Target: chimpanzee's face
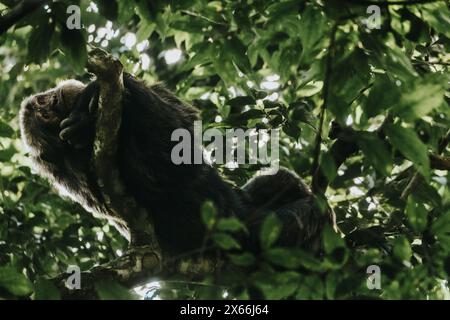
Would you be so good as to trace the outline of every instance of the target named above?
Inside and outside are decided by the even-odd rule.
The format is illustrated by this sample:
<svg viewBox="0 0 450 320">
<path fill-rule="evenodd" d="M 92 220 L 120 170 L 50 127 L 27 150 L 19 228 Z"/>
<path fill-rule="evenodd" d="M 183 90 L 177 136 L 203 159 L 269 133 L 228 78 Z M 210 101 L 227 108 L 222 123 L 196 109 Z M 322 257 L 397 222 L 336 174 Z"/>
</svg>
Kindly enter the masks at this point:
<svg viewBox="0 0 450 320">
<path fill-rule="evenodd" d="M 33 95 L 25 99 L 21 104 L 20 117 L 20 124 L 22 136 L 25 143 L 31 149 L 41 149 L 44 143 L 51 139 L 57 141 L 60 129 L 59 126 L 61 121 L 68 117 L 75 104 L 75 100 L 85 87 L 84 83 L 74 80 L 68 80 L 62 82 L 55 87 L 44 92 Z"/>
<path fill-rule="evenodd" d="M 75 100 L 78 94 L 84 89 L 85 85 L 80 82 L 73 80 L 69 80 L 61 83 L 56 87 L 48 90 L 44 92 L 33 95 L 26 99 L 22 102 L 21 111 L 26 118 L 33 117 L 40 123 L 44 125 L 59 125 L 60 122 L 67 117 L 74 105 Z"/>
</svg>

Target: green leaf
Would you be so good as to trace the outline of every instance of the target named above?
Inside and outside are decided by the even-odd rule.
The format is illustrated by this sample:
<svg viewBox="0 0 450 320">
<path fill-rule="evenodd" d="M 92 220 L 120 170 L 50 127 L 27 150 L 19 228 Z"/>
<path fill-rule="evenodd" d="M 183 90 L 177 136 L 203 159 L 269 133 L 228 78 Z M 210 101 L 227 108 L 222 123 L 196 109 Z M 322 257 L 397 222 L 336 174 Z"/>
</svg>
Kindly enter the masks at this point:
<svg viewBox="0 0 450 320">
<path fill-rule="evenodd" d="M 70 30 L 64 26 L 62 26 L 60 39 L 63 51 L 69 60 L 72 65 L 73 69 L 78 73 L 83 73 L 87 60 L 87 52 L 85 35 L 84 31 L 76 29 Z"/>
<path fill-rule="evenodd" d="M 300 41 L 296 38 L 292 38 L 282 42 L 278 51 L 271 55 L 268 62 L 270 67 L 277 72 L 280 76 L 283 82 L 288 80 L 291 76 L 296 74 L 295 66 L 299 64 L 301 58 L 302 46 Z"/>
<path fill-rule="evenodd" d="M 13 156 L 17 153 L 17 151 L 14 147 L 13 145 L 9 145 L 11 146 L 6 149 L 4 149 L 0 150 L 0 161 L 4 162 L 9 161 L 10 161 Z M 0 136 L 1 138 L 1 134 Z"/>
<path fill-rule="evenodd" d="M 16 296 L 27 296 L 33 292 L 33 286 L 29 279 L 22 273 L 18 272 L 16 269 L 11 266 L 2 266 L 0 269 L 0 286 L 10 292 Z"/>
<path fill-rule="evenodd" d="M 226 52 L 225 48 L 221 47 L 216 58 L 212 61 L 214 68 L 215 72 L 220 76 L 225 83 L 230 84 L 235 82 L 236 78 L 237 71 L 235 65 L 232 60 Z"/>
<path fill-rule="evenodd" d="M 414 131 L 408 128 L 403 127 L 398 124 L 387 124 L 384 129 L 389 138 L 392 145 L 397 149 L 408 159 L 413 162 L 424 177 L 428 179 L 430 174 L 430 167 L 429 160 L 427 152 L 427 147 L 422 142 Z"/>
<path fill-rule="evenodd" d="M 136 13 L 140 18 L 141 20 L 154 21 L 156 17 L 156 16 L 162 8 L 161 4 L 156 2 L 151 2 L 143 0 L 126 0 L 123 2 L 128 2 L 127 4 L 134 9 L 135 9 Z M 119 1 L 119 5 L 121 1 Z"/>
<path fill-rule="evenodd" d="M 384 66 L 387 71 L 391 72 L 400 78 L 401 80 L 406 82 L 411 81 L 412 77 L 416 77 L 417 73 L 414 69 L 411 63 L 409 58 L 399 47 L 389 46 L 384 46 L 384 56 L 383 54 Z"/>
<path fill-rule="evenodd" d="M 422 203 L 428 203 L 432 206 L 435 207 L 439 207 L 441 204 L 441 196 L 440 196 L 438 191 L 433 187 L 433 185 L 422 183 L 418 183 L 420 184 L 416 184 L 411 193 L 414 197 L 417 202 Z"/>
<path fill-rule="evenodd" d="M 386 38 L 376 33 L 367 34 L 361 34 L 361 39 L 365 48 L 370 50 L 371 64 L 376 67 L 385 70 L 388 74 L 405 82 L 408 82 L 418 76 L 417 72 L 413 68 L 409 58 L 401 48 L 395 46 L 386 44 Z"/>
<path fill-rule="evenodd" d="M 448 211 L 444 213 L 435 220 L 432 224 L 431 229 L 432 233 L 438 237 L 439 238 L 443 237 L 448 236 L 450 228 L 450 210 L 448 210 Z"/>
<path fill-rule="evenodd" d="M 266 290 L 268 299 L 284 299 L 288 298 L 295 293 L 298 288 L 300 284 L 300 276 L 297 272 L 291 271 L 286 271 L 284 272 L 279 272 L 274 275 L 275 285 L 273 286 L 269 286 L 268 290 Z"/>
<path fill-rule="evenodd" d="M 335 299 L 335 295 L 337 286 L 341 277 L 340 278 L 341 274 L 337 274 L 337 270 L 336 272 L 330 272 L 327 276 L 325 280 L 325 290 L 327 299 L 331 300 Z"/>
<path fill-rule="evenodd" d="M 261 246 L 266 249 L 272 246 L 276 242 L 279 237 L 280 233 L 282 229 L 282 224 L 278 217 L 273 213 L 265 218 L 261 228 L 260 237 Z"/>
<path fill-rule="evenodd" d="M 267 250 L 265 253 L 265 257 L 271 262 L 276 265 L 291 269 L 293 269 L 298 268 L 301 264 L 301 262 L 297 255 L 291 250 L 287 248 L 274 248 Z"/>
<path fill-rule="evenodd" d="M 241 231 L 248 232 L 246 226 L 238 219 L 234 217 L 229 217 L 225 218 L 220 218 L 217 224 L 217 229 L 221 231 L 227 231 L 234 232 Z"/>
<path fill-rule="evenodd" d="M 169 30 L 170 26 L 170 22 L 172 15 L 169 5 L 165 7 L 162 13 L 158 13 L 156 17 L 156 27 L 157 31 L 159 34 L 161 39 L 164 41 L 166 36 L 168 35 Z"/>
<path fill-rule="evenodd" d="M 109 20 L 114 21 L 117 19 L 118 15 L 118 5 L 116 1 L 117 0 L 97 0 L 96 2 L 99 8 L 99 13 Z"/>
<path fill-rule="evenodd" d="M 299 286 L 300 282 L 300 276 L 298 273 L 291 271 L 273 273 L 259 271 L 254 273 L 250 277 L 250 281 L 263 292 L 266 299 L 278 299 L 289 298 L 296 291 Z"/>
<path fill-rule="evenodd" d="M 109 280 L 106 280 L 95 283 L 95 288 L 98 295 L 101 300 L 132 300 L 137 298 L 126 288 L 114 281 Z"/>
<path fill-rule="evenodd" d="M 318 93 L 322 90 L 323 86 L 323 81 L 311 81 L 298 89 L 296 93 L 298 96 L 299 97 L 310 97 Z"/>
<path fill-rule="evenodd" d="M 266 91 L 261 90 L 257 90 L 252 88 L 251 90 L 250 90 L 252 94 L 253 94 L 255 99 L 262 99 L 266 98 L 268 94 L 267 93 Z"/>
<path fill-rule="evenodd" d="M 191 17 L 185 16 L 183 17 L 179 17 L 175 20 L 171 22 L 170 27 L 176 30 L 179 30 L 190 33 L 194 33 L 204 34 L 206 29 L 211 26 L 208 21 L 200 19 L 192 19 Z"/>
<path fill-rule="evenodd" d="M 313 274 L 301 278 L 298 292 L 295 299 L 313 299 L 315 300 L 324 298 L 325 290 L 323 280 L 319 275 Z"/>
<path fill-rule="evenodd" d="M 344 241 L 338 233 L 336 233 L 330 225 L 325 225 L 323 232 L 323 240 L 325 253 L 330 254 L 336 249 L 345 247 L 345 243 Z"/>
<path fill-rule="evenodd" d="M 298 30 L 301 41 L 303 48 L 302 57 L 302 61 L 306 63 L 310 62 L 320 51 L 320 41 L 324 41 L 324 33 L 325 35 L 328 27 L 326 19 L 324 13 L 313 5 L 309 5 L 306 9 L 301 15 L 301 18 L 298 24 Z M 312 29 L 315 32 L 311 32 Z"/>
<path fill-rule="evenodd" d="M 217 215 L 217 211 L 212 201 L 206 201 L 202 206 L 202 211 L 201 209 L 203 222 L 209 231 L 210 230 L 211 230 L 215 224 Z"/>
<path fill-rule="evenodd" d="M 298 101 L 289 104 L 289 109 L 293 110 L 291 114 L 292 120 L 307 124 L 315 130 L 317 130 L 316 125 L 315 125 L 317 121 L 317 116 L 312 113 L 312 112 L 308 110 L 308 107 L 304 102 Z"/>
<path fill-rule="evenodd" d="M 256 103 L 256 99 L 250 96 L 238 96 L 236 97 L 231 99 L 226 103 L 228 104 L 234 109 L 242 109 L 247 105 L 255 105 Z"/>
<path fill-rule="evenodd" d="M 141 20 L 138 26 L 138 30 L 136 34 L 137 43 L 138 43 L 144 40 L 149 39 L 153 32 L 154 32 L 156 25 L 145 20 Z"/>
<path fill-rule="evenodd" d="M 345 122 L 348 116 L 351 112 L 351 108 L 353 103 L 369 85 L 371 81 L 369 62 L 367 54 L 363 50 L 359 49 L 352 50 L 350 53 L 346 50 L 341 49 L 340 51 L 336 53 L 336 60 L 331 76 L 330 83 L 334 85 L 329 85 L 329 103 L 328 108 L 340 121 Z"/>
<path fill-rule="evenodd" d="M 128 23 L 133 17 L 135 10 L 134 2 L 130 0 L 121 0 L 119 1 L 118 2 L 118 21 L 117 19 L 118 24 L 122 25 Z"/>
<path fill-rule="evenodd" d="M 297 290 L 300 284 L 299 281 L 300 276 L 296 273 L 290 271 L 288 276 L 285 275 L 289 272 L 285 272 L 283 273 L 279 273 L 275 275 L 276 283 L 275 288 L 269 289 L 271 294 L 267 295 L 267 299 L 286 299 L 291 297 Z"/>
<path fill-rule="evenodd" d="M 239 249 L 241 248 L 240 244 L 230 235 L 225 233 L 214 233 L 212 237 L 215 243 L 224 250 Z"/>
<path fill-rule="evenodd" d="M 223 118 L 227 118 L 229 116 L 231 109 L 232 108 L 228 105 L 223 105 L 225 106 L 221 107 L 218 108 L 220 113 Z"/>
<path fill-rule="evenodd" d="M 251 73 L 251 65 L 247 55 L 246 56 L 247 47 L 243 44 L 241 40 L 234 36 L 233 36 L 225 42 L 221 49 L 222 51 L 227 53 L 232 60 L 242 72 L 247 73 Z"/>
<path fill-rule="evenodd" d="M 447 86 L 448 78 L 438 74 L 432 74 L 423 78 L 419 78 L 412 82 L 406 84 L 399 101 L 393 109 L 394 113 L 405 121 L 409 122 L 421 118 L 440 106 L 445 103 L 444 96 Z"/>
<path fill-rule="evenodd" d="M 441 3 L 428 4 L 422 8 L 422 13 L 425 21 L 434 29 L 439 32 L 443 34 L 448 38 L 450 38 L 450 27 L 449 29 L 450 21 L 450 11 L 448 7 L 444 2 L 439 2 Z"/>
<path fill-rule="evenodd" d="M 398 116 L 403 120 L 408 122 L 413 121 L 424 116 L 444 103 L 444 95 L 447 85 L 447 78 L 438 74 L 431 74 L 422 78 L 411 78 L 406 83 L 396 79 L 397 84 L 392 81 L 385 75 L 377 76 L 373 86 L 370 92 L 365 106 L 365 110 L 370 117 L 380 114 L 381 111 L 390 108 L 392 108 L 394 114 Z"/>
<path fill-rule="evenodd" d="M 302 267 L 308 270 L 321 272 L 323 269 L 321 263 L 318 259 L 308 252 L 295 248 L 276 248 L 272 248 L 264 252 L 264 257 L 273 264 L 279 266 L 286 268 L 295 269 L 301 266 Z"/>
<path fill-rule="evenodd" d="M 200 42 L 202 43 L 197 43 L 192 46 L 191 51 L 191 55 L 189 59 L 186 63 L 181 66 L 180 71 L 186 71 L 191 69 L 195 67 L 215 60 L 218 54 L 217 49 L 215 46 L 208 42 Z"/>
<path fill-rule="evenodd" d="M 10 125 L 0 119 L 0 137 L 7 137 L 11 138 L 12 137 L 14 133 L 14 129 L 12 129 L 12 127 L 8 126 Z"/>
<path fill-rule="evenodd" d="M 255 261 L 255 258 L 253 254 L 248 252 L 244 252 L 246 253 L 238 254 L 229 254 L 228 256 L 232 262 L 233 263 L 236 265 L 241 266 L 248 266 L 252 265 Z"/>
<path fill-rule="evenodd" d="M 285 133 L 296 140 L 298 140 L 301 134 L 301 129 L 295 123 L 291 122 L 288 122 L 284 124 L 282 128 L 283 132 Z"/>
<path fill-rule="evenodd" d="M 35 290 L 34 299 L 37 300 L 60 300 L 61 298 L 59 290 L 56 287 L 50 280 L 44 279 L 40 279 L 36 281 L 35 286 Z"/>
<path fill-rule="evenodd" d="M 412 255 L 412 250 L 410 244 L 408 240 L 405 236 L 402 235 L 400 236 L 394 240 L 394 245 L 393 252 L 395 257 L 402 261 L 409 261 Z"/>
<path fill-rule="evenodd" d="M 450 276 L 450 255 L 448 255 L 444 261 L 444 269 L 448 276 L 449 274 Z"/>
<path fill-rule="evenodd" d="M 414 230 L 417 232 L 422 232 L 426 228 L 427 222 L 427 211 L 424 205 L 418 202 L 411 196 L 409 196 L 407 202 L 405 212 L 409 222 Z"/>
<path fill-rule="evenodd" d="M 378 172 L 387 177 L 391 172 L 393 167 L 391 155 L 387 148 L 385 144 L 375 133 L 365 132 L 360 132 L 357 136 L 358 145 L 365 155 L 366 157 L 373 165 Z"/>
<path fill-rule="evenodd" d="M 44 62 L 48 57 L 50 53 L 50 39 L 52 38 L 54 31 L 54 24 L 49 24 L 45 23 L 47 24 L 42 24 L 34 28 L 29 36 L 28 45 L 28 57 L 31 62 L 40 63 Z M 45 39 L 45 41 L 42 40 Z"/>
<path fill-rule="evenodd" d="M 291 15 L 295 15 L 297 13 L 299 5 L 299 2 L 294 0 L 289 0 L 291 1 L 282 1 L 278 2 L 276 1 L 269 5 L 266 9 L 269 14 L 270 19 L 276 22 L 281 20 L 287 16 Z"/>
<path fill-rule="evenodd" d="M 335 162 L 330 150 L 322 155 L 320 162 L 320 167 L 323 173 L 327 178 L 330 184 L 333 182 L 337 174 L 337 170 Z"/>
<path fill-rule="evenodd" d="M 383 111 L 391 107 L 396 104 L 401 93 L 400 88 L 393 83 L 386 74 L 381 75 L 377 75 L 375 79 L 374 83 L 369 93 L 368 98 L 364 106 L 365 111 L 368 117 L 372 117 L 378 115 Z"/>
</svg>

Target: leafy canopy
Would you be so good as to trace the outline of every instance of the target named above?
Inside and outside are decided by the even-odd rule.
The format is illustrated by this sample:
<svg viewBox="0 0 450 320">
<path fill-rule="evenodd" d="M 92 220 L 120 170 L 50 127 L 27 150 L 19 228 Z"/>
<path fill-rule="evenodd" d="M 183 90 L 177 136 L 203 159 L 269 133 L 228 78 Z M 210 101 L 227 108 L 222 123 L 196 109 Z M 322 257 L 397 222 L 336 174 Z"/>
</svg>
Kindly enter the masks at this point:
<svg viewBox="0 0 450 320">
<path fill-rule="evenodd" d="M 221 281 L 226 284 L 227 297 L 245 298 L 256 295 L 266 298 L 326 299 L 364 297 L 392 299 L 403 298 L 449 298 L 447 281 L 450 273 L 450 195 L 448 184 L 449 77 L 450 11 L 446 1 L 409 5 L 380 5 L 380 29 L 367 27 L 367 5 L 347 0 L 314 1 L 264 0 L 230 1 L 180 0 L 167 1 L 117 0 L 72 1 L 62 0 L 47 4 L 21 19 L 0 36 L 0 243 L 0 297 L 59 298 L 59 291 L 47 279 L 65 271 L 68 265 L 75 264 L 86 270 L 95 265 L 112 259 L 125 249 L 125 241 L 109 226 L 85 213 L 79 206 L 59 197 L 47 183 L 32 173 L 18 133 L 18 108 L 23 97 L 51 87 L 59 80 L 72 77 L 88 82 L 84 69 L 88 45 L 101 46 L 119 57 L 127 70 L 152 83 L 161 79 L 184 100 L 191 102 L 201 110 L 203 124 L 220 129 L 240 127 L 281 128 L 281 165 L 290 168 L 310 182 L 318 131 L 322 136 L 318 161 L 330 184 L 325 194 L 328 204 L 334 209 L 343 238 L 327 228 L 324 232 L 324 257 L 316 257 L 297 249 L 277 248 L 275 244 L 281 224 L 273 214 L 267 217 L 260 234 L 262 253 L 242 251 L 237 234 L 247 232 L 242 223 L 234 219 L 218 219 L 212 206 L 205 204 L 203 217 L 214 241 L 227 255 L 234 267 L 223 271 Z M 224 289 L 207 276 L 199 285 L 181 281 L 169 282 L 158 293 L 163 297 L 224 298 Z M 343 128 L 343 138 L 356 144 L 358 149 L 339 167 L 335 165 L 331 147 L 336 140 L 328 135 L 332 120 Z M 218 166 L 225 176 L 241 185 L 257 170 L 258 166 L 250 165 L 234 169 Z M 75 3 L 81 6 L 83 29 L 68 30 L 66 7 Z M 98 283 L 96 287 L 101 298 L 122 298 L 128 295 L 115 283 Z M 366 268 L 377 264 L 381 269 L 381 290 L 368 290 Z M 12 1 L 0 1 L 0 14 L 8 12 Z M 447 168 L 437 165 L 435 156 L 447 159 Z"/>
</svg>

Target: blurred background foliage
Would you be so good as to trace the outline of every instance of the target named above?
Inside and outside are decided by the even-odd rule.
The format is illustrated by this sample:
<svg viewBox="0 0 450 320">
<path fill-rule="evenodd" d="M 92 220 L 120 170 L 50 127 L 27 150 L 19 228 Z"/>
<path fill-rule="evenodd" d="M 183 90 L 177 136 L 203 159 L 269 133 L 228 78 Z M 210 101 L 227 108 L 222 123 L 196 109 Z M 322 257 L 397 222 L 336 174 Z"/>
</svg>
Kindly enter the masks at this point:
<svg viewBox="0 0 450 320">
<path fill-rule="evenodd" d="M 50 1 L 19 20 L 0 37 L 0 298 L 59 298 L 59 293 L 47 279 L 66 271 L 68 265 L 78 265 L 83 271 L 118 256 L 126 249 L 126 243 L 112 227 L 84 212 L 81 207 L 57 195 L 51 186 L 33 173 L 20 140 L 18 113 L 21 100 L 28 95 L 44 90 L 67 78 L 89 81 L 84 67 L 89 46 L 100 46 L 120 58 L 127 71 L 151 83 L 162 81 L 180 97 L 201 109 L 204 127 L 231 128 L 282 128 L 280 155 L 282 165 L 295 171 L 309 183 L 321 108 L 326 94 L 328 99 L 322 131 L 321 160 L 325 173 L 331 183 L 325 194 L 329 204 L 335 210 L 343 238 L 328 229 L 324 235 L 324 256 L 316 257 L 299 250 L 272 247 L 279 228 L 277 219 L 268 217 L 261 231 L 262 253 L 242 252 L 233 235 L 243 230 L 239 221 L 215 220 L 214 209 L 206 206 L 203 213 L 205 222 L 213 231 L 213 238 L 231 260 L 232 266 L 218 275 L 225 287 L 217 285 L 217 278 L 207 277 L 194 283 L 176 277 L 163 285 L 152 283 L 136 291 L 142 296 L 172 298 L 207 298 L 334 299 L 338 298 L 433 299 L 450 298 L 448 279 L 450 272 L 450 210 L 449 173 L 430 161 L 430 155 L 448 157 L 449 106 L 450 10 L 447 1 L 410 5 L 387 5 L 381 0 L 379 29 L 369 28 L 367 7 L 372 1 L 331 0 L 289 1 L 255 0 L 233 1 L 178 0 L 166 1 L 124 0 L 68 1 Z M 346 138 L 356 142 L 360 150 L 337 169 L 331 160 L 330 148 L 334 140 L 328 136 L 332 120 L 351 131 Z M 240 185 L 256 172 L 257 166 L 218 167 L 225 176 Z M 82 30 L 66 29 L 67 6 L 80 5 Z M 366 269 L 370 264 L 381 267 L 381 290 L 368 290 Z M 101 298 L 123 298 L 115 284 L 96 285 Z M 2 0 L 0 4 L 0 13 L 3 17 L 20 1 Z"/>
</svg>

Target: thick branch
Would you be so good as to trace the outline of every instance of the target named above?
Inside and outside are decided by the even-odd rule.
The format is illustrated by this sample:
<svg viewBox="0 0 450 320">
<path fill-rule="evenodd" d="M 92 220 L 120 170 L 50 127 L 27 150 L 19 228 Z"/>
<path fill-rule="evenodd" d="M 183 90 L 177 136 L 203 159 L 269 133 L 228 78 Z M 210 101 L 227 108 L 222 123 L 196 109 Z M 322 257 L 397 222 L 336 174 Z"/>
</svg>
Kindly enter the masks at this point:
<svg viewBox="0 0 450 320">
<path fill-rule="evenodd" d="M 223 261 L 216 259 L 179 257 L 166 259 L 162 265 L 158 252 L 157 254 L 150 245 L 141 247 L 134 248 L 120 257 L 113 261 L 103 265 L 95 267 L 88 271 L 81 274 L 81 289 L 70 289 L 66 287 L 67 274 L 62 274 L 53 280 L 55 284 L 59 289 L 63 299 L 98 299 L 95 284 L 102 281 L 109 280 L 119 283 L 128 288 L 132 288 L 147 283 L 153 279 L 165 279 L 175 275 L 183 275 L 189 280 L 201 275 L 211 274 L 219 270 L 223 267 Z"/>
<path fill-rule="evenodd" d="M 450 170 L 450 157 L 447 157 L 434 154 L 430 154 L 429 156 L 431 168 L 441 170 Z"/>
<path fill-rule="evenodd" d="M 97 181 L 105 201 L 106 208 L 104 208 L 110 216 L 116 217 L 118 222 L 123 221 L 130 230 L 132 245 L 151 245 L 158 252 L 158 245 L 153 226 L 150 219 L 151 215 L 143 208 L 139 206 L 132 195 L 127 194 L 119 173 L 117 164 L 118 136 L 121 123 L 122 109 L 122 102 L 124 94 L 123 73 L 123 67 L 119 60 L 97 48 L 90 52 L 87 66 L 88 70 L 96 75 L 100 88 L 99 102 L 96 126 L 96 134 L 94 145 L 93 167 L 97 177 Z"/>
<path fill-rule="evenodd" d="M 119 60 L 97 48 L 90 52 L 87 66 L 88 70 L 96 75 L 100 87 L 99 104 L 97 113 L 96 134 L 94 145 L 93 167 L 96 174 L 99 187 L 105 200 L 105 212 L 110 216 L 116 217 L 117 221 L 121 221 L 129 227 L 131 235 L 131 246 L 129 251 L 114 261 L 82 273 L 80 290 L 68 289 L 65 284 L 68 274 L 62 274 L 53 281 L 59 287 L 63 298 L 72 299 L 97 299 L 95 285 L 98 281 L 107 280 L 112 280 L 120 283 L 127 287 L 132 287 L 156 277 L 162 279 L 177 274 L 192 276 L 214 272 L 222 265 L 221 261 L 212 259 L 200 258 L 193 258 L 188 255 L 181 257 L 162 257 L 152 223 L 149 219 L 150 213 L 138 205 L 134 198 L 127 193 L 121 180 L 116 162 L 118 146 L 118 135 L 121 123 L 122 110 L 125 91 L 123 80 L 123 67 Z"/>
<path fill-rule="evenodd" d="M 19 3 L 13 8 L 6 13 L 5 15 L 0 17 L 0 35 L 6 32 L 10 28 L 26 16 L 34 11 L 40 7 L 49 0 L 24 0 Z"/>
</svg>

